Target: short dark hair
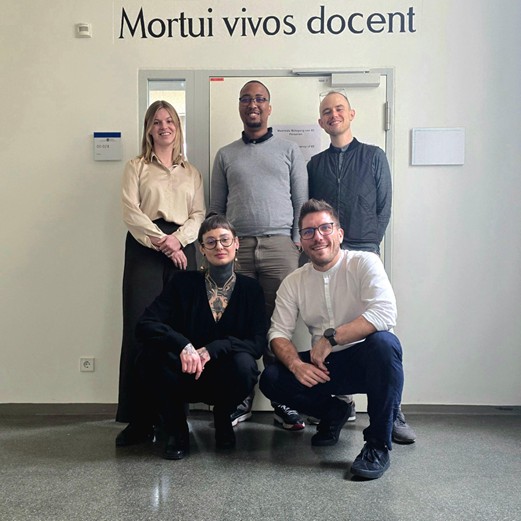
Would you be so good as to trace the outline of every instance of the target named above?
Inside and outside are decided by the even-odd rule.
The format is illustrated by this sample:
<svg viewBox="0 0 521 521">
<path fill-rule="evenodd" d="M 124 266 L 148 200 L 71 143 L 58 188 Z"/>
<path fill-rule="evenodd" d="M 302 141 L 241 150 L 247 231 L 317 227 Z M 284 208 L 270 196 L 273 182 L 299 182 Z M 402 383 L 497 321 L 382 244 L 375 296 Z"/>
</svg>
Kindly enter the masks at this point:
<svg viewBox="0 0 521 521">
<path fill-rule="evenodd" d="M 265 84 L 258 80 L 251 80 L 247 82 L 241 87 L 240 92 L 248 85 L 254 83 L 260 84 L 267 92 L 269 100 L 271 100 L 271 95 L 269 90 Z"/>
<path fill-rule="evenodd" d="M 198 234 L 198 241 L 201 245 L 203 242 L 203 236 L 208 232 L 215 229 L 219 228 L 223 228 L 228 230 L 232 233 L 233 237 L 236 237 L 236 233 L 235 229 L 228 220 L 225 216 L 218 214 L 212 214 L 205 219 L 201 225 Z"/>
<path fill-rule="evenodd" d="M 329 213 L 331 217 L 335 224 L 339 225 L 339 218 L 337 213 L 335 209 L 324 200 L 319 200 L 312 198 L 305 202 L 302 206 L 300 211 L 299 220 L 299 230 L 302 226 L 302 222 L 305 217 L 309 214 L 319 212 L 324 212 Z"/>
</svg>

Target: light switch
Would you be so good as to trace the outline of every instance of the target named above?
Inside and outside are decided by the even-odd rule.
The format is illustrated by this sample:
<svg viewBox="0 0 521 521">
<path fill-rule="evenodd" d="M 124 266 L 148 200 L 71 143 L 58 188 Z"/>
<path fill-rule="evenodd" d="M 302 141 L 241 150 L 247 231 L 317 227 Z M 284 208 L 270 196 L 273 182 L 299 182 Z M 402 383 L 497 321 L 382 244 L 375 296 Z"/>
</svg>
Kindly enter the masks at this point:
<svg viewBox="0 0 521 521">
<path fill-rule="evenodd" d="M 89 23 L 79 23 L 75 25 L 76 29 L 76 37 L 79 38 L 91 38 L 92 36 L 92 25 Z"/>
</svg>

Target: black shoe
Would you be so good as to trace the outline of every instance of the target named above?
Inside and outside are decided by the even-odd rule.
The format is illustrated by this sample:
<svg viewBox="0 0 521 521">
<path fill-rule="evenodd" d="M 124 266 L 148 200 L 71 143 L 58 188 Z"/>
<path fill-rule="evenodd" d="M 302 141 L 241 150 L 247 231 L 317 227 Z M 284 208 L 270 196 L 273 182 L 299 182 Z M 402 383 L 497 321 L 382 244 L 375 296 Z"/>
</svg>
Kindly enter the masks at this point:
<svg viewBox="0 0 521 521">
<path fill-rule="evenodd" d="M 390 463 L 389 451 L 385 448 L 383 449 L 379 449 L 367 442 L 366 442 L 362 450 L 353 463 L 351 467 L 351 473 L 356 476 L 362 477 L 368 479 L 375 479 L 380 478 L 389 467 Z"/>
<path fill-rule="evenodd" d="M 214 406 L 213 412 L 214 416 L 216 449 L 225 450 L 233 449 L 236 444 L 235 431 L 234 433 L 231 417 L 229 413 L 229 409 L 223 409 L 218 406 Z"/>
<path fill-rule="evenodd" d="M 234 410 L 230 416 L 232 426 L 236 426 L 238 423 L 246 421 L 252 417 L 252 412 L 251 412 L 254 396 L 254 391 L 248 396 L 246 397 L 242 403 L 238 405 L 235 411 Z"/>
<path fill-rule="evenodd" d="M 414 430 L 410 427 L 406 421 L 403 413 L 400 408 L 397 415 L 396 419 L 393 424 L 392 435 L 392 440 L 397 443 L 402 444 L 411 444 L 415 442 L 416 438 L 416 434 Z"/>
<path fill-rule="evenodd" d="M 153 426 L 148 426 L 138 425 L 130 423 L 116 436 L 115 443 L 116 447 L 123 447 L 147 442 L 154 440 L 154 430 Z"/>
<path fill-rule="evenodd" d="M 330 446 L 335 445 L 338 441 L 341 430 L 345 423 L 346 423 L 351 412 L 351 405 L 335 398 L 333 399 L 338 402 L 335 406 L 335 410 L 330 413 L 330 419 L 322 419 L 317 427 L 317 432 L 311 439 L 312 446 Z"/>
<path fill-rule="evenodd" d="M 176 435 L 169 435 L 166 441 L 163 453 L 163 458 L 170 460 L 178 460 L 182 459 L 189 454 L 189 442 L 187 437 Z"/>
<path fill-rule="evenodd" d="M 235 434 L 232 427 L 231 433 L 220 433 L 216 431 L 215 439 L 216 441 L 216 448 L 220 450 L 229 450 L 234 449 L 236 445 L 236 441 Z"/>
</svg>

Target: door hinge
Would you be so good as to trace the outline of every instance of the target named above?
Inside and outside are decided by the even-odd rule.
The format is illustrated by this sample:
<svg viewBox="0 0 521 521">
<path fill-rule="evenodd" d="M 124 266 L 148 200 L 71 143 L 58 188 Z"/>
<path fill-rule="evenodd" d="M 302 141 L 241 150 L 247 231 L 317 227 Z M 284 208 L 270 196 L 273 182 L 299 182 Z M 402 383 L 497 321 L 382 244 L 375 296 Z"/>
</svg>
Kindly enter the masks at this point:
<svg viewBox="0 0 521 521">
<path fill-rule="evenodd" d="M 391 126 L 391 114 L 389 102 L 386 101 L 384 105 L 384 109 L 385 113 L 384 118 L 384 129 L 386 132 L 390 130 Z"/>
</svg>

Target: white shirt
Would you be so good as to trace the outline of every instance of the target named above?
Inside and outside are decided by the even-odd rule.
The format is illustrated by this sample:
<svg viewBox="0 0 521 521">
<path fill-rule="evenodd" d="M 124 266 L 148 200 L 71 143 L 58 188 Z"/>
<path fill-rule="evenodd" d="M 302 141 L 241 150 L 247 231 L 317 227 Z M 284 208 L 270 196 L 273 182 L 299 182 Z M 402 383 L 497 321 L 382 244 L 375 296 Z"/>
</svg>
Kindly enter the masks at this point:
<svg viewBox="0 0 521 521">
<path fill-rule="evenodd" d="M 370 252 L 341 250 L 341 256 L 338 262 L 326 272 L 317 271 L 310 262 L 287 276 L 282 283 L 277 293 L 276 302 L 268 337 L 269 341 L 281 337 L 291 341 L 299 313 L 312 336 L 312 346 L 321 337 L 327 328 L 335 328 L 352 321 L 361 315 L 373 325 L 377 331 L 388 331 L 396 325 L 397 312 L 395 295 L 380 258 L 375 254 Z M 355 343 L 334 346 L 332 351 L 340 351 Z"/>
</svg>

